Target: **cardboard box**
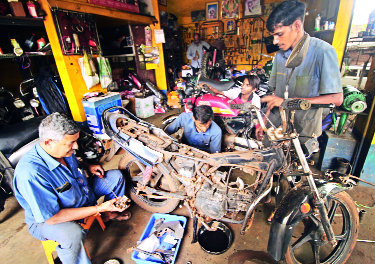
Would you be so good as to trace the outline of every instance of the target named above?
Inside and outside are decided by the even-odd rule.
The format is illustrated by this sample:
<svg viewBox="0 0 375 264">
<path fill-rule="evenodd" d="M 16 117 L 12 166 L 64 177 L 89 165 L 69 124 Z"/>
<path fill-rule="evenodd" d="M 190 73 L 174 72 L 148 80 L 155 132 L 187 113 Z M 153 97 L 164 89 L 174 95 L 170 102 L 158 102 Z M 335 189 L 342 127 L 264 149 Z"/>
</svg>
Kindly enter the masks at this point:
<svg viewBox="0 0 375 264">
<path fill-rule="evenodd" d="M 173 108 L 181 108 L 180 100 L 179 95 L 177 92 L 173 91 L 169 93 L 167 93 L 167 105 Z"/>
<path fill-rule="evenodd" d="M 22 3 L 20 2 L 9 2 L 9 5 L 13 16 L 20 17 L 26 17 L 26 14 Z"/>
<path fill-rule="evenodd" d="M 182 77 L 186 77 L 189 76 L 189 77 L 193 76 L 193 70 L 191 69 L 186 69 L 184 70 L 183 68 L 182 73 Z"/>
<path fill-rule="evenodd" d="M 150 97 L 142 98 L 135 98 L 135 108 L 136 116 L 142 118 L 147 118 L 154 115 L 155 114 L 154 109 L 154 101 L 152 96 L 148 96 Z"/>
<path fill-rule="evenodd" d="M 104 110 L 113 106 L 122 106 L 121 97 L 119 93 L 113 92 L 109 92 L 103 96 L 96 97 L 92 97 L 86 100 L 82 100 L 82 102 L 87 120 L 88 125 L 90 129 L 96 134 L 103 134 L 103 127 L 101 119 L 102 113 Z"/>
</svg>

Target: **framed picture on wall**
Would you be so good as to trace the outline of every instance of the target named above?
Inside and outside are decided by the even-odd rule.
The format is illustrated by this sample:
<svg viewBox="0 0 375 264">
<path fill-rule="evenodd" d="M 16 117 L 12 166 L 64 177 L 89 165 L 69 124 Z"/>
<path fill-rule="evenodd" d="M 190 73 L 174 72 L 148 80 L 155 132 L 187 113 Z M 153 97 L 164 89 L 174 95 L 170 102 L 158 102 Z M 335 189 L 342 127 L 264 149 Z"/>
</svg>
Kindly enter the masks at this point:
<svg viewBox="0 0 375 264">
<path fill-rule="evenodd" d="M 226 34 L 229 35 L 236 34 L 236 23 L 234 19 L 230 19 L 228 20 L 227 20 L 225 25 L 226 29 Z"/>
<path fill-rule="evenodd" d="M 244 11 L 243 16 L 246 17 L 261 16 L 263 13 L 263 1 L 261 0 L 244 0 L 243 13 Z"/>
<path fill-rule="evenodd" d="M 191 14 L 191 22 L 205 21 L 204 20 L 206 19 L 206 15 L 205 10 L 200 10 L 198 11 L 192 11 Z"/>
<path fill-rule="evenodd" d="M 209 2 L 207 3 L 206 4 L 206 20 L 208 21 L 213 20 L 217 20 L 219 19 L 218 14 L 218 2 Z"/>
<path fill-rule="evenodd" d="M 239 12 L 240 0 L 222 0 L 222 19 L 229 18 L 238 18 L 239 14 Z"/>
<path fill-rule="evenodd" d="M 160 5 L 167 6 L 167 0 L 158 0 L 158 4 Z"/>
</svg>

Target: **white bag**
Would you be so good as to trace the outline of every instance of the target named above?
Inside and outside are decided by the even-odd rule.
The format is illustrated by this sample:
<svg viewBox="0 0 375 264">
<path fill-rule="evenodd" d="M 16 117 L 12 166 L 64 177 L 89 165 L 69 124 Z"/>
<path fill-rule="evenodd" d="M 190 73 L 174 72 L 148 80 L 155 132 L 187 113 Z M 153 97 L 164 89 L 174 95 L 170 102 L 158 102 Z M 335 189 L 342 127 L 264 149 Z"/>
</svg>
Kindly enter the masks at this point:
<svg viewBox="0 0 375 264">
<path fill-rule="evenodd" d="M 93 76 L 88 76 L 85 71 L 84 63 L 83 62 L 84 58 L 82 57 L 78 59 L 78 62 L 80 66 L 82 75 L 84 79 L 88 90 L 94 86 L 95 85 L 99 83 L 99 78 L 98 74 L 95 73 Z"/>
<path fill-rule="evenodd" d="M 97 57 L 97 59 L 99 67 L 100 82 L 103 89 L 108 88 L 108 87 L 112 82 L 112 73 L 108 58 L 106 58 L 99 56 L 101 57 Z"/>
</svg>

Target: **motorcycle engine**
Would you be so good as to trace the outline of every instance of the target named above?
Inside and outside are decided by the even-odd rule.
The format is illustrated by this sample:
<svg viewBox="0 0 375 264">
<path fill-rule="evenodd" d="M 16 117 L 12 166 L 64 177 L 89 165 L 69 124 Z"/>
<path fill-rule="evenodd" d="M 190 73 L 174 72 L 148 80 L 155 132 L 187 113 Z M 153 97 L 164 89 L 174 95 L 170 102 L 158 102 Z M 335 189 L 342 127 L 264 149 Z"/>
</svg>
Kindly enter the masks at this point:
<svg viewBox="0 0 375 264">
<path fill-rule="evenodd" d="M 196 200 L 195 205 L 199 211 L 207 216 L 215 219 L 219 219 L 224 217 L 229 211 L 234 212 L 243 211 L 247 211 L 251 203 L 254 199 L 255 193 L 251 190 L 239 188 L 229 188 L 227 193 L 226 188 L 223 183 L 222 185 L 216 184 L 212 185 L 206 181 L 198 192 L 196 196 Z"/>
</svg>

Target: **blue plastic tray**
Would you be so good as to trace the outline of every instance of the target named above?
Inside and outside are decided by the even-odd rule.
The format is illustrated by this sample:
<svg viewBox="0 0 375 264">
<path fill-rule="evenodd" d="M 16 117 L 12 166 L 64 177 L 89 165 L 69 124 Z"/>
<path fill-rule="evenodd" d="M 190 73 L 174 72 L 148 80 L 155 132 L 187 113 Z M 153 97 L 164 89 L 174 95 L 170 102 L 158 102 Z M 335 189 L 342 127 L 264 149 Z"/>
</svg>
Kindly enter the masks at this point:
<svg viewBox="0 0 375 264">
<path fill-rule="evenodd" d="M 149 236 L 151 232 L 155 222 L 155 220 L 162 218 L 165 218 L 164 223 L 172 221 L 179 221 L 183 228 L 185 229 L 186 224 L 187 220 L 184 216 L 178 216 L 174 215 L 164 214 L 154 213 L 151 217 L 139 241 L 142 241 Z M 146 264 L 159 263 L 163 263 L 162 261 L 151 256 L 149 257 L 145 260 L 140 259 L 138 256 L 139 252 L 133 251 L 131 258 L 138 264 Z M 176 247 L 175 254 L 174 253 L 172 264 L 174 264 L 176 259 L 177 255 L 181 242 L 182 239 L 179 239 L 179 240 Z"/>
</svg>

